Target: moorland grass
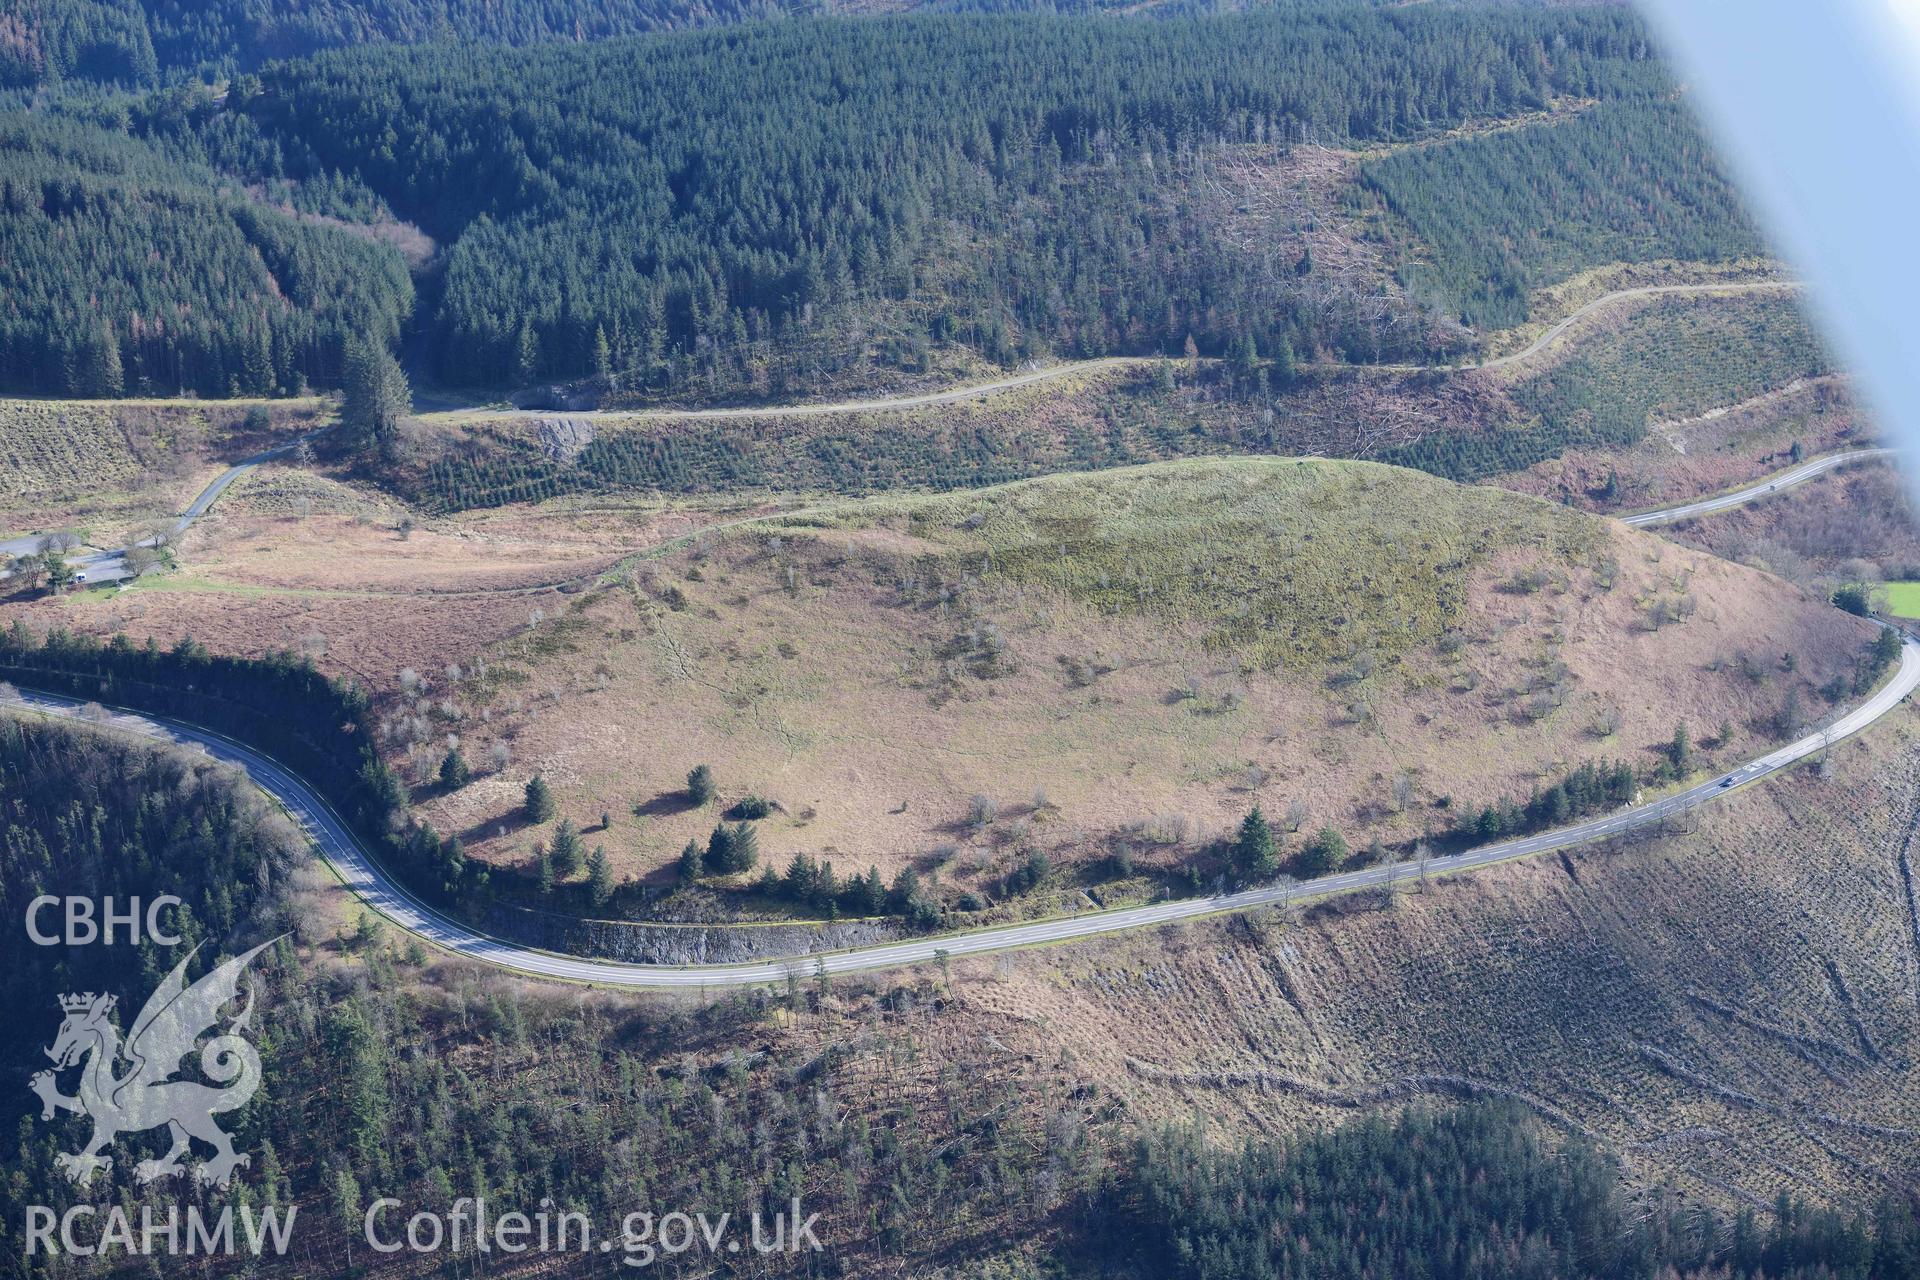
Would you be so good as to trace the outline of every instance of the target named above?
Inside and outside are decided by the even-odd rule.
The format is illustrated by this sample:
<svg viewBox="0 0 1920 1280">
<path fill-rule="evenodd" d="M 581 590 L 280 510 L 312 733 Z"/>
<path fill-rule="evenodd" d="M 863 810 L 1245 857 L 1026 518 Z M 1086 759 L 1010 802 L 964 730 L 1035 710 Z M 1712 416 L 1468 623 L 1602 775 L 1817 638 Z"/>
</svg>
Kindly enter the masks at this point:
<svg viewBox="0 0 1920 1280">
<path fill-rule="evenodd" d="M 1144 615 L 1199 628 L 1208 646 L 1234 653 L 1249 669 L 1398 655 L 1436 639 L 1463 616 L 1471 573 L 1494 553 L 1533 550 L 1556 564 L 1586 563 L 1603 543 L 1598 526 L 1588 517 L 1495 490 L 1455 485 L 1417 472 L 1355 461 L 1243 458 L 1179 461 L 1087 474 L 1048 477 L 964 493 L 840 504 L 770 524 L 848 529 L 888 525 L 933 545 L 951 571 L 1055 590 L 1104 613 Z"/>
</svg>

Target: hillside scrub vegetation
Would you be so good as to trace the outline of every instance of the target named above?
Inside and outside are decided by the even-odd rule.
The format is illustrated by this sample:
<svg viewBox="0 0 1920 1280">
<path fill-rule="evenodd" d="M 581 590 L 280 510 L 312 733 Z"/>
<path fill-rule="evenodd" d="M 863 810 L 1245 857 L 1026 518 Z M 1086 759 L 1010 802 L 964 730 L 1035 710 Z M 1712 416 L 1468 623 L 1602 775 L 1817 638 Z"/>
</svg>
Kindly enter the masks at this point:
<svg viewBox="0 0 1920 1280">
<path fill-rule="evenodd" d="M 1145 361 L 1095 368 L 972 401 L 891 411 L 771 414 L 741 419 L 604 414 L 584 448 L 564 456 L 545 446 L 540 418 L 464 420 L 458 414 L 436 415 L 406 462 L 382 469 L 382 482 L 431 511 L 456 511 L 582 493 L 873 493 L 904 488 L 965 489 L 1063 471 L 1094 470 L 1176 458 L 1253 454 L 1322 455 L 1386 461 L 1462 481 L 1505 475 L 1508 487 L 1540 492 L 1522 469 L 1559 474 L 1544 461 L 1572 454 L 1565 471 L 1584 471 L 1592 480 L 1563 498 L 1590 509 L 1616 509 L 1710 490 L 1725 467 L 1674 456 L 1688 434 L 1730 448 L 1766 439 L 1770 457 L 1801 437 L 1808 448 L 1855 433 L 1860 427 L 1793 297 L 1781 292 L 1632 299 L 1525 363 L 1498 371 L 1301 368 L 1280 389 L 1273 359 L 1257 357 L 1254 378 L 1233 373 L 1234 362 Z M 1640 477 L 1651 469 L 1678 473 L 1654 490 Z M 1620 472 L 1625 491 L 1602 494 L 1609 466 Z M 1716 427 L 1728 405 L 1752 407 Z"/>
<path fill-rule="evenodd" d="M 1878 427 L 1849 394 L 1843 374 L 1793 380 L 1732 404 L 1723 404 L 1678 418 L 1664 416 L 1649 424 L 1647 433 L 1633 446 L 1572 447 L 1560 457 L 1500 476 L 1495 483 L 1590 510 L 1624 512 L 1657 508 L 1736 488 L 1781 471 L 1799 460 L 1874 443 Z"/>
<path fill-rule="evenodd" d="M 1669 531 L 1669 536 L 1688 546 L 1767 569 L 1827 595 L 1847 583 L 1906 580 L 1920 576 L 1920 533 L 1907 480 L 1894 465 L 1864 462 L 1725 514 L 1714 521 L 1688 521 Z"/>
<path fill-rule="evenodd" d="M 1179 458 L 1263 454 L 1372 458 L 1444 428 L 1464 437 L 1488 434 L 1487 424 L 1518 420 L 1520 411 L 1488 376 L 1349 370 L 1301 372 L 1283 395 L 1269 399 L 1219 364 L 1152 360 L 1086 370 L 973 400 L 900 410 L 765 414 L 744 418 L 674 418 L 612 412 L 596 417 L 592 440 L 570 458 L 545 447 L 538 414 L 508 420 L 435 414 L 422 423 L 411 458 L 380 470 L 381 482 L 431 512 L 453 512 L 586 493 L 697 495 L 757 492 L 864 495 L 899 490 L 972 488 L 1066 471 L 1089 471 Z"/>
<path fill-rule="evenodd" d="M 1619 804 L 1619 768 L 1655 786 L 1678 717 L 1695 726 L 1700 768 L 1756 753 L 1791 697 L 1801 717 L 1822 715 L 1847 697 L 1870 626 L 1784 584 L 1556 506 L 1369 463 L 1240 459 L 1169 464 L 1036 480 L 961 494 L 836 503 L 689 537 L 633 560 L 559 619 L 486 653 L 489 683 L 461 690 L 462 736 L 476 754 L 497 737 L 544 769 L 562 816 L 633 812 L 605 838 L 615 871 L 649 892 L 677 892 L 681 851 L 707 842 L 716 817 L 686 798 L 689 762 L 709 763 L 723 813 L 750 795 L 778 802 L 756 826 L 761 866 L 781 872 L 797 853 L 832 863 L 839 878 L 915 870 L 937 902 L 991 909 L 1011 886 L 1124 900 L 1150 882 L 1234 874 L 1224 841 L 1257 804 L 1269 818 L 1284 866 L 1325 826 L 1358 861 L 1456 830 L 1480 809 L 1562 786 L 1583 805 Z M 421 803 L 438 830 L 462 832 L 468 855 L 502 866 L 529 866 L 529 838 L 499 824 L 521 801 L 507 782 L 486 780 Z M 391 758 L 402 772 L 430 775 L 440 752 L 429 740 Z M 1031 853 L 1045 853 L 1053 874 L 1028 874 Z M 673 741 L 668 757 L 629 744 Z"/>
<path fill-rule="evenodd" d="M 1521 366 L 1501 389 L 1513 408 L 1508 421 L 1465 430 L 1447 426 L 1381 452 L 1381 459 L 1465 482 L 1524 469 L 1572 449 L 1621 451 L 1641 442 L 1656 424 L 1675 422 L 1831 374 L 1830 360 L 1790 293 L 1727 296 L 1650 298 L 1609 317 L 1606 325 L 1536 363 Z"/>
<path fill-rule="evenodd" d="M 1560 1144 L 1595 1147 L 1620 1159 L 1635 1198 L 1627 1213 L 1652 1226 L 1678 1206 L 1767 1215 L 1784 1197 L 1812 1197 L 1854 1214 L 1912 1182 L 1915 1001 L 1920 945 L 1909 910 L 1913 822 L 1920 786 L 1915 716 L 1908 710 L 1834 749 L 1831 769 L 1803 769 L 1700 810 L 1684 822 L 1610 843 L 1424 883 L 1407 867 L 1401 891 L 1052 952 L 1042 961 L 994 974 L 982 963 L 968 1006 L 1031 1022 L 1099 1080 L 1124 1082 L 1137 1118 L 1183 1127 L 1202 1115 L 1215 1160 L 1169 1178 L 1189 1191 L 1194 1246 L 1220 1228 L 1219 1248 L 1283 1249 L 1297 1231 L 1255 1234 L 1252 1226 L 1269 1213 L 1307 1235 L 1332 1226 L 1320 1213 L 1339 1193 L 1261 1196 L 1225 1221 L 1200 1211 L 1209 1186 L 1230 1186 L 1241 1140 L 1284 1161 L 1268 1137 L 1427 1100 L 1505 1100 L 1521 1108 Z M 1309 1147 L 1299 1175 L 1326 1168 Z M 1345 1168 L 1368 1167 L 1364 1139 Z M 1422 1181 L 1393 1179 L 1402 1194 Z"/>
<path fill-rule="evenodd" d="M 118 403 L 106 404 L 0 399 L 0 535 L 45 528 L 80 527 L 97 546 L 124 546 L 135 527 L 171 516 L 186 507 L 217 465 L 284 441 L 290 434 L 317 426 L 321 407 L 317 400 L 264 406 Z"/>
<path fill-rule="evenodd" d="M 1553 563 L 1580 565 L 1600 550 L 1600 527 L 1485 490 L 1417 480 L 1365 464 L 1278 460 L 1173 464 L 1029 482 L 978 494 L 865 502 L 772 522 L 804 528 L 895 527 L 935 548 L 955 568 L 979 558 L 980 575 L 1051 589 L 1099 614 L 1152 616 L 1172 626 L 1195 625 L 1206 647 L 1233 655 L 1248 669 L 1315 668 L 1356 652 L 1391 661 L 1463 620 L 1470 570 L 1497 552 L 1532 546 Z"/>
</svg>

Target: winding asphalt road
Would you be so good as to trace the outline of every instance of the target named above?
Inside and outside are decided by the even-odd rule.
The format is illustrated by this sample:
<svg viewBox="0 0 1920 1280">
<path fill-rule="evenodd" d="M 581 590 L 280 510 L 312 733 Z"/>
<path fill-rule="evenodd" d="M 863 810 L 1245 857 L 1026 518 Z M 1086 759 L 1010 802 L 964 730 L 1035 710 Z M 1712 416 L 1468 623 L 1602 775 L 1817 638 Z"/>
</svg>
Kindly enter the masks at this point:
<svg viewBox="0 0 1920 1280">
<path fill-rule="evenodd" d="M 178 540 L 232 484 L 264 462 L 292 451 L 301 441 L 318 435 L 315 431 L 237 462 L 214 479 L 172 523 L 170 538 Z M 90 585 L 133 577 L 126 563 L 127 547 L 91 552 L 68 560 Z M 44 535 L 34 535 L 0 542 L 0 553 L 21 556 L 36 553 Z M 156 540 L 149 538 L 134 545 L 153 546 Z"/>
<path fill-rule="evenodd" d="M 1898 451 L 1890 448 L 1875 447 L 1830 454 L 1795 466 L 1749 485 L 1714 497 L 1652 511 L 1618 517 L 1623 523 L 1636 527 L 1659 525 L 1720 512 L 1793 487 L 1834 469 L 1864 461 L 1894 457 Z"/>
<path fill-rule="evenodd" d="M 1873 696 L 1825 729 L 1681 792 L 1568 827 L 1394 868 L 1374 867 L 1295 884 L 1076 915 L 853 949 L 739 964 L 700 966 L 646 965 L 584 959 L 526 948 L 487 936 L 442 914 L 393 881 L 358 843 L 345 822 L 308 783 L 269 757 L 234 739 L 182 721 L 116 709 L 97 722 L 85 715 L 80 700 L 34 691 L 17 691 L 13 710 L 100 723 L 147 738 L 195 747 L 245 770 L 256 785 L 280 802 L 351 891 L 400 928 L 461 956 L 532 976 L 635 989 L 724 987 L 779 982 L 791 975 L 854 973 L 1076 939 L 1386 886 L 1390 877 L 1438 876 L 1563 849 L 1659 823 L 1743 785 L 1769 777 L 1871 724 L 1920 686 L 1920 643 L 1906 636 L 1895 674 Z M 1841 465 L 1894 452 L 1872 448 L 1820 458 L 1726 495 L 1626 517 L 1625 523 L 1644 526 L 1720 511 L 1799 483 Z M 175 536 L 183 533 L 239 478 L 261 463 L 296 447 L 297 441 L 254 455 L 221 474 L 174 523 Z M 125 564 L 123 550 L 94 553 L 80 565 Z M 926 398 L 927 404 L 974 394 L 977 387 Z M 1046 370 L 1025 381 L 1055 374 Z"/>
<path fill-rule="evenodd" d="M 310 785 L 269 757 L 222 734 L 168 718 L 114 710 L 98 721 L 144 737 L 201 748 L 213 757 L 239 766 L 290 813 L 349 889 L 398 927 L 460 956 L 532 976 L 632 989 L 695 989 L 763 984 L 816 974 L 847 974 L 1084 938 L 1388 886 L 1388 880 L 1453 874 L 1493 863 L 1551 852 L 1657 824 L 1749 783 L 1765 779 L 1861 730 L 1892 710 L 1920 684 L 1920 642 L 1907 637 L 1894 675 L 1866 701 L 1824 729 L 1680 792 L 1576 825 L 1394 868 L 1378 866 L 1291 885 L 1273 885 L 1208 897 L 1176 900 L 866 947 L 747 963 L 704 966 L 662 966 L 583 959 L 526 948 L 487 936 L 440 913 L 391 880 L 356 841 L 346 824 Z M 84 719 L 82 704 L 73 698 L 19 690 L 15 711 Z"/>
</svg>

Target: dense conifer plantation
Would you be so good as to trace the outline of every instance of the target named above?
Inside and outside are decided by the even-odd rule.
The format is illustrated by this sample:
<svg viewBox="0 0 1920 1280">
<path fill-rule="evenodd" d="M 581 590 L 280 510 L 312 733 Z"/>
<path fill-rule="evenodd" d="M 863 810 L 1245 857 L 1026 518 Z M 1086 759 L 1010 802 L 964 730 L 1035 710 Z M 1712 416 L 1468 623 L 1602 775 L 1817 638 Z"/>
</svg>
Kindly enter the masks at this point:
<svg viewBox="0 0 1920 1280">
<path fill-rule="evenodd" d="M 1363 166 L 1363 184 L 1379 194 L 1434 254 L 1405 272 L 1409 286 L 1456 311 L 1464 323 L 1491 328 L 1511 327 L 1527 319 L 1527 296 L 1535 288 L 1601 263 L 1668 258 L 1711 262 L 1760 253 L 1763 247 L 1715 157 L 1683 107 L 1669 99 L 1603 104 L 1567 121 L 1509 130 L 1435 146 L 1405 150 Z"/>
<path fill-rule="evenodd" d="M 772 16 L 803 7 L 784 0 L 433 0 L 72 0 L 4 0 L 0 14 L 12 21 L 0 26 L 0 87 L 74 79 L 144 86 L 167 76 L 226 73 L 329 48 L 378 42 L 415 43 L 455 40 L 526 44 L 544 41 L 593 39 Z"/>
<path fill-rule="evenodd" d="M 773 354 L 881 328 L 895 333 L 906 364 L 926 342 L 956 338 L 1005 363 L 1049 353 L 1180 352 L 1190 336 L 1204 353 L 1329 347 L 1368 354 L 1377 337 L 1298 306 L 1290 291 L 1196 231 L 1180 175 L 1218 144 L 1289 144 L 1298 139 L 1392 139 L 1537 108 L 1561 96 L 1634 98 L 1666 87 L 1638 23 L 1622 12 L 1482 10 L 1397 14 L 1338 8 L 1161 22 L 997 16 L 777 23 L 663 38 L 535 48 L 363 48 L 274 68 L 220 127 L 314 154 L 321 166 L 353 175 L 448 247 L 445 276 L 428 325 L 433 373 L 455 383 L 580 377 L 609 367 L 638 385 L 724 387 L 744 381 Z"/>
<path fill-rule="evenodd" d="M 6 47 L 43 67 L 134 87 L 239 42 L 294 53 L 337 43 L 355 46 L 243 73 L 213 90 L 181 82 L 99 102 L 73 89 L 5 121 L 12 166 L 0 214 L 11 288 L 0 321 L 0 387 L 96 395 L 126 389 L 229 394 L 338 383 L 346 331 L 392 343 L 413 303 L 398 253 L 345 224 L 416 223 L 440 249 L 421 304 L 413 371 L 451 384 L 515 385 L 595 376 L 617 393 L 786 396 L 872 358 L 920 371 L 933 345 L 954 340 L 1003 365 L 1050 356 L 1199 351 L 1259 369 L 1278 352 L 1417 359 L 1433 354 L 1423 325 L 1383 321 L 1367 287 L 1316 292 L 1310 258 L 1283 274 L 1259 270 L 1198 211 L 1196 191 L 1228 145 L 1271 156 L 1301 142 L 1402 140 L 1571 101 L 1599 101 L 1577 119 L 1391 155 L 1368 166 L 1364 182 L 1420 245 L 1407 283 L 1436 312 L 1484 325 L 1521 319 L 1528 289 L 1602 259 L 1747 253 L 1755 242 L 1631 14 L 1616 9 L 1389 9 L 1331 4 L 1162 21 L 1009 13 L 756 23 L 652 37 L 538 44 L 568 23 L 585 38 L 646 27 L 641 6 L 439 5 L 282 7 L 240 0 L 205 7 L 135 5 L 54 3 L 45 22 Z"/>
<path fill-rule="evenodd" d="M 69 120 L 15 112 L 0 116 L 0 390 L 72 395 L 171 394 L 183 389 L 207 396 L 276 394 L 338 381 L 346 337 L 357 333 L 391 343 L 412 305 L 412 287 L 398 252 L 335 226 L 304 221 L 256 203 L 207 170 L 174 161 L 136 139 Z"/>
<path fill-rule="evenodd" d="M 1893 1198 L 1851 1214 L 1812 1208 L 1782 1198 L 1770 1223 L 1745 1210 L 1731 1221 L 1675 1205 L 1664 1210 L 1630 1202 L 1614 1162 L 1579 1141 L 1547 1141 L 1539 1125 L 1514 1104 L 1477 1103 L 1446 1111 L 1412 1111 L 1393 1119 L 1372 1117 L 1283 1145 L 1256 1141 L 1238 1148 L 1209 1143 L 1190 1130 L 1169 1131 L 1138 1144 L 1134 1180 L 1115 1209 L 1135 1227 L 1154 1274 L 1193 1280 L 1288 1280 L 1372 1276 L 1459 1280 L 1481 1277 L 1560 1277 L 1572 1280 L 1709 1277 L 1726 1280 L 1832 1277 L 1885 1280 L 1912 1275 L 1920 1260 L 1920 1226 L 1909 1203 Z"/>
</svg>

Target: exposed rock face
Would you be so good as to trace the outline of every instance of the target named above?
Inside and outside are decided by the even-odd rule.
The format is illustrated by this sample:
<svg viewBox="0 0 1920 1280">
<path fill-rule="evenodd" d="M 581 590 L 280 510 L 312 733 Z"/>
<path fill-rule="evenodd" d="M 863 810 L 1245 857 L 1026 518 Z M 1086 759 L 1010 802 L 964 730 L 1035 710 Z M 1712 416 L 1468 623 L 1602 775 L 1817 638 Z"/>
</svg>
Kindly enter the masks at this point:
<svg viewBox="0 0 1920 1280">
<path fill-rule="evenodd" d="M 820 924 L 656 924 L 612 921 L 585 921 L 497 905 L 484 925 L 488 930 L 522 943 L 574 955 L 646 964 L 704 964 L 737 963 L 888 942 L 901 936 L 898 927 L 890 921 L 859 920 Z"/>
<path fill-rule="evenodd" d="M 557 416 L 540 419 L 537 425 L 539 442 L 542 451 L 549 459 L 560 462 L 572 463 L 595 439 L 595 428 L 591 419 L 583 416 Z"/>
</svg>

